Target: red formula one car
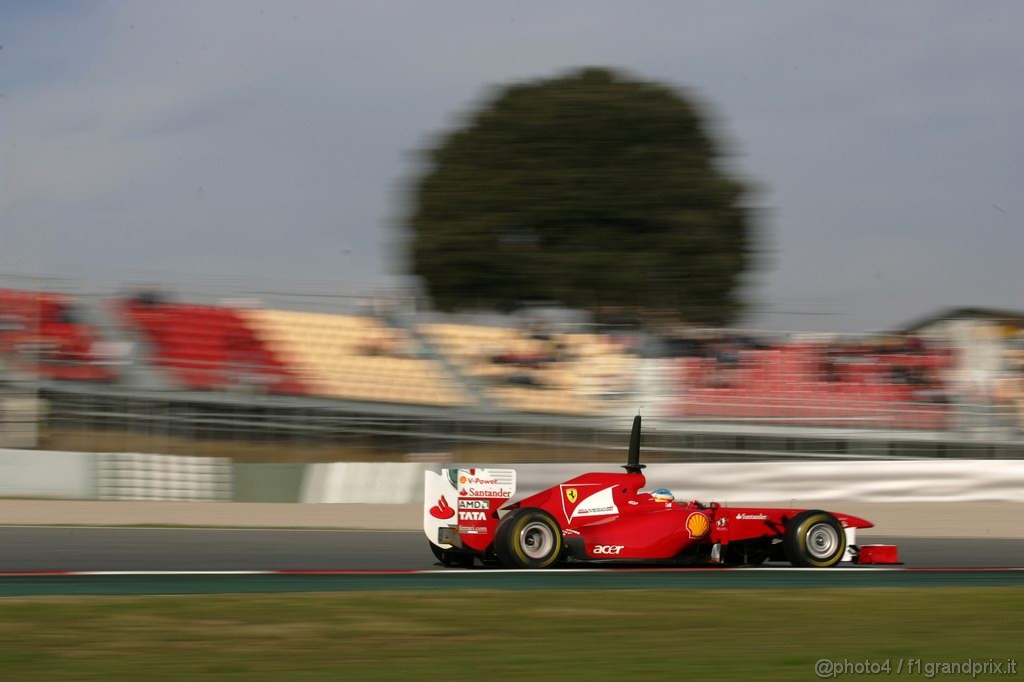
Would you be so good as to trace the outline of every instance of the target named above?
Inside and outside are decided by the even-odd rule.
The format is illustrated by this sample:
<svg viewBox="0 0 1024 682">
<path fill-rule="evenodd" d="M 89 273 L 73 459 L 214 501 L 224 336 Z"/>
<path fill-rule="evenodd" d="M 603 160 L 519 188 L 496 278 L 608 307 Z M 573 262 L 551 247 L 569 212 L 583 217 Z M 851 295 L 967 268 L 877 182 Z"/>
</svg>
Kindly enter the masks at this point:
<svg viewBox="0 0 1024 682">
<path fill-rule="evenodd" d="M 547 568 L 568 563 L 757 566 L 768 560 L 787 561 L 794 566 L 828 568 L 845 561 L 857 563 L 897 563 L 896 547 L 879 545 L 857 547 L 855 530 L 874 526 L 869 521 L 846 514 L 818 510 L 736 507 L 723 507 L 717 503 L 675 502 L 668 490 L 640 491 L 647 484 L 639 462 L 640 416 L 635 417 L 625 473 L 587 473 L 513 503 L 516 480 L 515 470 L 471 468 L 425 473 L 424 529 L 436 558 L 445 566 L 470 567 L 476 559 L 485 565 L 527 569 Z"/>
</svg>

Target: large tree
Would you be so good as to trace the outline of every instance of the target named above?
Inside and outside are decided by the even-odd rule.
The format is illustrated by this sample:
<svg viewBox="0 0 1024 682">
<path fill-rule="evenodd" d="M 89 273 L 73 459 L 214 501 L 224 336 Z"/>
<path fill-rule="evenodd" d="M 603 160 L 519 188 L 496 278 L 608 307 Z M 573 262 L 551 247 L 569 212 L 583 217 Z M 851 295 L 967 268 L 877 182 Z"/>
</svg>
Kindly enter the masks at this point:
<svg viewBox="0 0 1024 682">
<path fill-rule="evenodd" d="M 722 152 L 693 101 L 665 85 L 634 80 L 606 69 L 586 69 L 557 78 L 513 85 L 500 91 L 461 128 L 450 133 L 427 153 L 427 170 L 415 186 L 412 211 L 408 221 L 411 270 L 421 279 L 435 306 L 443 310 L 488 307 L 508 309 L 527 301 L 557 301 L 573 307 L 624 306 L 676 311 L 687 320 L 716 324 L 730 323 L 741 310 L 740 278 L 752 261 L 751 217 L 744 205 L 745 186 L 723 169 Z"/>
</svg>

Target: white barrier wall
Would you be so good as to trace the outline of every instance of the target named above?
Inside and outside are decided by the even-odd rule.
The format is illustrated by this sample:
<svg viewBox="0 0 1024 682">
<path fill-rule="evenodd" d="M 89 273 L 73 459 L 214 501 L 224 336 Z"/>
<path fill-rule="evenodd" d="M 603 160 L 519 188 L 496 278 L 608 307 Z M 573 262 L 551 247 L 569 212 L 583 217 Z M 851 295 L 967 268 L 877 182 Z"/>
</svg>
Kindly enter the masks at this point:
<svg viewBox="0 0 1024 682">
<path fill-rule="evenodd" d="M 1024 502 L 1024 460 L 875 460 L 869 461 L 708 463 L 654 464 L 645 470 L 649 489 L 666 486 L 681 500 L 695 499 L 733 504 L 751 501 L 804 505 L 812 501 L 893 502 Z M 232 499 L 232 469 L 228 459 L 162 455 L 81 453 L 0 449 L 0 497 L 34 497 L 71 499 L 228 500 Z M 441 469 L 440 463 L 332 463 L 306 465 L 301 488 L 301 502 L 404 504 L 422 502 L 423 471 Z M 619 471 L 612 464 L 516 464 L 518 499 L 588 471 Z M 294 494 L 294 477 L 282 483 Z"/>
<path fill-rule="evenodd" d="M 22 497 L 76 499 L 88 499 L 95 496 L 93 463 L 95 455 L 91 453 L 0 449 L 0 497 Z"/>
<path fill-rule="evenodd" d="M 969 501 L 1024 502 L 1024 460 L 903 460 L 897 461 L 700 463 L 656 464 L 645 469 L 649 489 L 663 487 L 671 489 L 679 500 L 716 501 L 733 504 L 746 501 L 793 503 L 832 500 L 867 502 L 956 502 Z M 442 465 L 410 463 L 334 463 L 307 466 L 301 500 L 307 502 L 368 503 L 405 503 L 422 501 L 422 472 L 426 469 L 439 470 Z M 517 500 L 589 471 L 617 471 L 613 464 L 526 464 L 505 466 L 517 470 Z"/>
<path fill-rule="evenodd" d="M 313 464 L 307 466 L 302 488 L 301 501 L 308 503 L 368 503 L 401 504 L 422 502 L 423 494 L 423 476 L 429 465 L 418 463 L 391 463 L 341 463 Z M 439 468 L 435 464 L 429 468 Z"/>
<path fill-rule="evenodd" d="M 128 453 L 97 454 L 96 471 L 97 491 L 99 499 L 108 500 L 186 500 L 229 501 L 232 495 L 231 464 L 230 459 L 220 458 Z"/>
<path fill-rule="evenodd" d="M 671 489 L 679 500 L 694 499 L 732 503 L 746 501 L 779 502 L 822 500 L 839 500 L 869 502 L 930 502 L 1001 501 L 1024 502 L 1024 460 L 914 460 L 876 461 L 865 461 L 705 463 L 655 464 L 644 470 L 649 489 L 663 487 Z M 615 470 L 613 465 L 553 465 L 526 465 L 517 467 L 519 492 L 527 495 L 574 476 L 594 470 Z"/>
</svg>

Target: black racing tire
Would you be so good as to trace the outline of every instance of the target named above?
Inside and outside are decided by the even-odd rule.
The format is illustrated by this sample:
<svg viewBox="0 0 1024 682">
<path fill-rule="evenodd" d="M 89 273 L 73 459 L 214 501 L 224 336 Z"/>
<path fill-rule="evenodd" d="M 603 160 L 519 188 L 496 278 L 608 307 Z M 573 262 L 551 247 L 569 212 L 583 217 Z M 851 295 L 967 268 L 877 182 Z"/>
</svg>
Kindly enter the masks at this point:
<svg viewBox="0 0 1024 682">
<path fill-rule="evenodd" d="M 840 522 L 830 513 L 819 510 L 809 510 L 798 514 L 786 524 L 783 545 L 786 558 L 794 566 L 803 567 L 826 568 L 836 566 L 842 560 L 847 548 L 846 533 Z"/>
<path fill-rule="evenodd" d="M 554 567 L 559 561 L 563 553 L 562 533 L 557 521 L 548 513 L 540 509 L 527 508 L 513 511 L 503 519 L 496 530 L 494 548 L 500 562 L 505 568 L 528 569 L 538 569 Z"/>
<path fill-rule="evenodd" d="M 473 566 L 473 556 L 466 553 L 450 550 L 446 550 L 428 541 L 432 552 L 439 562 L 446 567 L 469 568 Z"/>
</svg>

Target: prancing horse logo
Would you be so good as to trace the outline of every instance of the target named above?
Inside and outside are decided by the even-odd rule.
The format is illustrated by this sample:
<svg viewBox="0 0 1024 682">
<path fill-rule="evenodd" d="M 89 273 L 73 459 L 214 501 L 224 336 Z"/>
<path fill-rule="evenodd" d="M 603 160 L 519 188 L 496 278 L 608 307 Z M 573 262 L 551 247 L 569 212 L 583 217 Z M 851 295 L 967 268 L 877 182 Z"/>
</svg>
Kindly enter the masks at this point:
<svg viewBox="0 0 1024 682">
<path fill-rule="evenodd" d="M 573 488 L 569 488 L 565 490 L 566 497 L 571 504 L 573 504 L 577 501 L 578 497 L 578 493 L 577 489 Z"/>
</svg>

